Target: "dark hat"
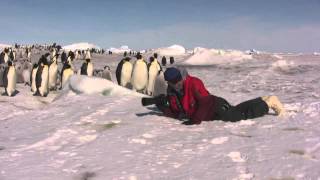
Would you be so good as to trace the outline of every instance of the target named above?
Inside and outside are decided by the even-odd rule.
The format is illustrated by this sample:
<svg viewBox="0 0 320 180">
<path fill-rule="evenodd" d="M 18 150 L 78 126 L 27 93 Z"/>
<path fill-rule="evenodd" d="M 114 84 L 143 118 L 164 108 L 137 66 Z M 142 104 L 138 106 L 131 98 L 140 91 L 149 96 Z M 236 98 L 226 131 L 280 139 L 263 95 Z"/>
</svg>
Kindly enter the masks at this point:
<svg viewBox="0 0 320 180">
<path fill-rule="evenodd" d="M 167 68 L 165 72 L 164 71 L 164 76 L 165 80 L 172 83 L 176 83 L 181 80 L 182 80 L 182 77 L 180 72 L 177 68 L 171 67 L 172 68 Z"/>
</svg>

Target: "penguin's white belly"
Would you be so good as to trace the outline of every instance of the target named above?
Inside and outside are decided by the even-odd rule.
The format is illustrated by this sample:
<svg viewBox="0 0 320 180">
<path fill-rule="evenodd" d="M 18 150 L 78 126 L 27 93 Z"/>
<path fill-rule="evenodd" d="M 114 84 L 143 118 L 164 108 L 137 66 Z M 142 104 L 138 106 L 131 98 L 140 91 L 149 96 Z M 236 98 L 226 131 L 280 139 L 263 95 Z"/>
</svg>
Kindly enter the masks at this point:
<svg viewBox="0 0 320 180">
<path fill-rule="evenodd" d="M 5 53 L 4 58 L 4 62 L 7 63 L 9 59 L 9 57 L 7 53 Z"/>
<path fill-rule="evenodd" d="M 49 88 L 55 88 L 56 86 L 57 79 L 58 67 L 55 63 L 54 63 L 50 65 L 49 70 Z"/>
<path fill-rule="evenodd" d="M 162 72 L 156 77 L 155 81 L 154 86 L 153 96 L 156 96 L 162 94 L 167 94 L 167 82 L 165 81 L 163 72 Z"/>
<path fill-rule="evenodd" d="M 36 68 L 32 70 L 32 72 L 31 77 L 32 75 L 31 89 L 32 92 L 36 92 L 37 88 L 36 87 L 36 75 L 38 68 Z"/>
<path fill-rule="evenodd" d="M 123 64 L 121 74 L 121 86 L 125 86 L 124 87 L 128 85 L 128 83 L 130 83 L 132 71 L 132 64 L 128 62 L 127 62 Z"/>
<path fill-rule="evenodd" d="M 92 63 L 88 63 L 87 68 L 87 75 L 89 76 L 93 76 L 93 64 Z"/>
<path fill-rule="evenodd" d="M 66 86 L 65 85 L 65 84 L 74 73 L 72 69 L 68 68 L 70 69 L 65 69 L 63 72 L 62 83 L 62 87 Z"/>
<path fill-rule="evenodd" d="M 8 83 L 6 90 L 7 89 L 8 96 L 12 96 L 15 91 L 16 87 L 16 77 L 17 79 L 16 71 L 14 67 L 10 67 L 7 75 Z"/>
<path fill-rule="evenodd" d="M 43 69 L 41 76 L 41 86 L 39 87 L 39 91 L 41 95 L 41 96 L 45 96 L 48 92 L 48 87 L 49 77 L 48 66 L 44 66 Z"/>
<path fill-rule="evenodd" d="M 135 65 L 133 72 L 132 78 L 132 82 L 133 86 L 136 90 L 141 90 L 145 89 L 146 86 L 148 82 L 148 72 L 146 64 L 143 62 L 137 62 Z"/>
<path fill-rule="evenodd" d="M 29 69 L 24 69 L 22 73 L 23 78 L 23 82 L 26 83 L 30 84 L 30 77 L 31 73 Z"/>
<path fill-rule="evenodd" d="M 149 95 L 152 95 L 154 90 L 154 83 L 158 73 L 158 69 L 157 66 L 152 64 L 150 67 L 149 72 L 149 77 L 148 82 L 147 91 Z"/>
</svg>

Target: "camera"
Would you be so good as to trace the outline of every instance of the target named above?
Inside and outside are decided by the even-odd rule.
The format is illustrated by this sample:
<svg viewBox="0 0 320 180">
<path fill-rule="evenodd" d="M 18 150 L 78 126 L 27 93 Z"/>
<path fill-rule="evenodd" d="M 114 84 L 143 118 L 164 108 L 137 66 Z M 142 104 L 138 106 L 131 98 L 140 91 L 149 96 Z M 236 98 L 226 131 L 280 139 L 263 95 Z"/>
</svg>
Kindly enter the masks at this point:
<svg viewBox="0 0 320 180">
<path fill-rule="evenodd" d="M 154 97 L 146 98 L 148 97 L 143 97 L 141 101 L 142 105 L 145 106 L 153 105 L 156 104 L 154 105 L 164 106 L 168 105 L 168 101 L 166 95 L 162 94 Z"/>
</svg>

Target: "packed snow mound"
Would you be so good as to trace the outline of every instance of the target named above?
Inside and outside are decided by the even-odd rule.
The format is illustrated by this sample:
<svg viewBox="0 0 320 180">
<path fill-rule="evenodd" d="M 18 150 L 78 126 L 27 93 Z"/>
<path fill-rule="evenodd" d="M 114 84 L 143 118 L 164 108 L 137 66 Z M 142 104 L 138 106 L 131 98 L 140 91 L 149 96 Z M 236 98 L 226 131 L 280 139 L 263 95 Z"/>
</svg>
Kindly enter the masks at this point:
<svg viewBox="0 0 320 180">
<path fill-rule="evenodd" d="M 108 49 L 107 50 L 107 51 L 111 51 L 113 53 L 117 54 L 121 54 L 125 52 L 130 52 L 131 50 L 128 46 L 124 45 L 124 46 L 119 47 L 121 48 L 116 48 L 112 47 Z"/>
<path fill-rule="evenodd" d="M 0 44 L 0 48 L 1 50 L 8 47 L 12 47 L 12 45 L 4 44 Z"/>
<path fill-rule="evenodd" d="M 130 95 L 134 96 L 143 97 L 144 95 L 133 91 L 129 89 L 120 86 L 108 80 L 96 77 L 90 77 L 82 75 L 74 75 L 70 77 L 67 87 L 74 92 L 78 94 L 98 94 L 102 93 L 103 95 L 110 96 L 117 96 Z"/>
<path fill-rule="evenodd" d="M 173 45 L 169 47 L 159 48 L 154 51 L 155 52 L 159 54 L 159 55 L 170 56 L 175 56 L 184 55 L 186 53 L 186 49 L 182 46 L 178 45 Z"/>
<path fill-rule="evenodd" d="M 73 51 L 78 50 L 86 50 L 94 48 L 95 49 L 102 49 L 99 46 L 85 42 L 81 42 L 83 43 L 77 43 L 61 47 L 63 48 L 61 49 Z"/>
<path fill-rule="evenodd" d="M 196 49 L 195 47 L 193 55 L 184 61 L 183 64 L 192 65 L 209 65 L 227 63 L 252 59 L 252 55 L 249 55 L 241 51 L 235 50 L 229 50 L 213 49 L 209 49 L 198 47 Z"/>
</svg>

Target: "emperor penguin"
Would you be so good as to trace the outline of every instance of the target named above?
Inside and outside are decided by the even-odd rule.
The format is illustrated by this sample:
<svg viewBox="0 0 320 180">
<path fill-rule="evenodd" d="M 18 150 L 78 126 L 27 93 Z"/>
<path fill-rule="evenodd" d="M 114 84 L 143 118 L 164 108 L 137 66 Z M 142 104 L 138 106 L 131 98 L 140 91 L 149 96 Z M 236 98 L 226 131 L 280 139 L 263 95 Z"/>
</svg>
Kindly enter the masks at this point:
<svg viewBox="0 0 320 180">
<path fill-rule="evenodd" d="M 133 88 L 138 92 L 139 92 L 143 93 L 147 85 L 148 81 L 148 70 L 146 61 L 143 59 L 141 54 L 138 54 L 136 57 L 137 59 L 134 64 L 133 67 L 133 69 L 131 81 Z"/>
<path fill-rule="evenodd" d="M 17 76 L 16 75 L 16 71 L 14 65 L 12 61 L 8 61 L 8 66 L 5 68 L 3 76 L 3 81 L 5 90 L 5 94 L 9 96 L 11 96 L 15 95 L 16 89 L 16 80 Z"/>
<path fill-rule="evenodd" d="M 66 83 L 69 79 L 74 73 L 74 71 L 68 61 L 66 61 L 63 66 L 61 73 L 61 85 L 60 89 L 64 88 L 64 87 Z"/>
<path fill-rule="evenodd" d="M 27 55 L 27 59 L 31 60 L 31 50 L 32 49 L 28 48 L 26 50 Z"/>
<path fill-rule="evenodd" d="M 37 90 L 36 85 L 36 76 L 38 68 L 38 64 L 36 63 L 35 63 L 32 68 L 30 79 L 31 85 L 31 91 L 34 93 L 36 93 Z"/>
<path fill-rule="evenodd" d="M 167 62 L 165 55 L 164 57 L 163 55 L 161 62 L 162 66 L 166 66 Z"/>
<path fill-rule="evenodd" d="M 5 48 L 3 52 L 4 52 L 4 63 L 8 63 L 9 59 L 9 55 L 8 52 L 9 54 L 9 49 L 7 48 Z"/>
<path fill-rule="evenodd" d="M 48 88 L 49 82 L 49 69 L 47 59 L 45 56 L 42 56 L 39 61 L 38 65 L 38 69 L 36 75 L 36 86 L 37 90 L 35 94 L 33 95 L 39 95 L 43 97 L 45 97 L 48 95 L 49 91 L 49 86 Z"/>
<path fill-rule="evenodd" d="M 23 70 L 22 71 L 23 81 L 25 85 L 29 85 L 30 87 L 31 83 L 30 79 L 32 68 L 31 62 L 30 62 L 27 60 L 23 62 L 23 67 L 22 65 Z"/>
<path fill-rule="evenodd" d="M 109 66 L 105 66 L 103 71 L 102 74 L 102 78 L 112 81 L 112 76 L 111 71 Z"/>
<path fill-rule="evenodd" d="M 3 77 L 6 65 L 4 64 L 0 64 L 0 87 L 4 87 L 4 86 L 3 82 L 4 84 L 3 80 L 4 76 Z"/>
<path fill-rule="evenodd" d="M 91 53 L 89 49 L 88 49 L 85 54 L 85 59 L 91 59 Z"/>
<path fill-rule="evenodd" d="M 67 60 L 67 58 L 68 58 L 66 53 L 64 50 L 61 55 L 61 61 L 63 65 Z"/>
<path fill-rule="evenodd" d="M 116 75 L 119 86 L 120 85 L 124 87 L 131 88 L 131 83 L 130 85 L 131 78 L 133 67 L 132 63 L 130 62 L 131 58 L 127 57 L 125 57 L 118 65 L 116 71 Z"/>
<path fill-rule="evenodd" d="M 68 64 L 70 65 L 72 70 L 75 71 L 75 68 L 73 64 L 73 61 L 75 57 L 75 54 L 71 51 L 69 51 L 67 59 Z"/>
<path fill-rule="evenodd" d="M 58 68 L 57 59 L 59 55 L 58 54 L 54 54 L 56 55 L 51 59 L 51 61 L 49 65 L 49 90 L 56 90 L 57 78 L 58 72 Z"/>
<path fill-rule="evenodd" d="M 148 78 L 147 93 L 148 95 L 153 96 L 154 88 L 154 84 L 159 71 L 162 70 L 162 69 L 159 63 L 154 57 L 150 57 L 150 63 L 148 65 Z"/>
<path fill-rule="evenodd" d="M 164 78 L 164 73 L 161 69 L 158 73 L 158 74 L 155 80 L 154 87 L 153 96 L 157 96 L 161 94 L 167 94 L 167 85 L 168 87 L 167 83 Z"/>
<path fill-rule="evenodd" d="M 82 75 L 86 75 L 90 77 L 93 76 L 93 64 L 90 59 L 86 59 L 86 60 L 87 61 L 82 64 L 80 74 Z"/>
</svg>

